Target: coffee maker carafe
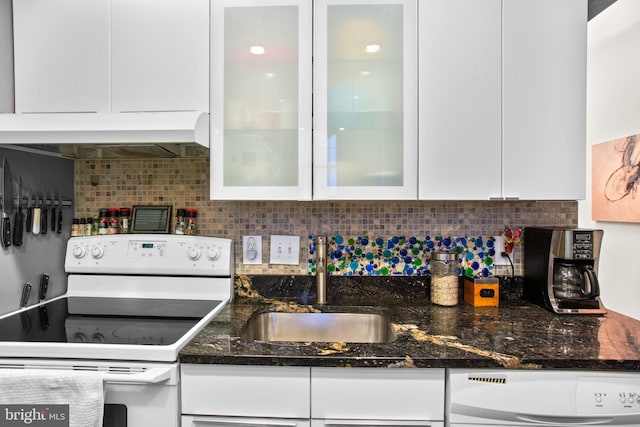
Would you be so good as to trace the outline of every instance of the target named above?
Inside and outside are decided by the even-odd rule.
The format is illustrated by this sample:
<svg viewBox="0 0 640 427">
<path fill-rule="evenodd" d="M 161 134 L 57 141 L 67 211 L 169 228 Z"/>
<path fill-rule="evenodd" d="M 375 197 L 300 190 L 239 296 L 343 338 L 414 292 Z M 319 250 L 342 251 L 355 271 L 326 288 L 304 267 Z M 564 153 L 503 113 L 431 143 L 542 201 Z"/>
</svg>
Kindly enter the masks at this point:
<svg viewBox="0 0 640 427">
<path fill-rule="evenodd" d="M 607 312 L 600 301 L 600 288 L 597 275 L 599 255 L 603 234 L 602 230 L 555 228 L 527 227 L 524 233 L 525 258 L 524 297 L 558 314 L 603 314 Z"/>
</svg>

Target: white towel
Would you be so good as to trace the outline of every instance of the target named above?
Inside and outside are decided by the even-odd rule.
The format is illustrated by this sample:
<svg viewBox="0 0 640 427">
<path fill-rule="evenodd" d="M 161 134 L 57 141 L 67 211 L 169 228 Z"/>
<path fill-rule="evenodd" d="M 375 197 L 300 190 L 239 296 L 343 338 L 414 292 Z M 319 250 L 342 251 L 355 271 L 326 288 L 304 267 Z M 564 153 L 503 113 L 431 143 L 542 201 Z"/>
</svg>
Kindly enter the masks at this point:
<svg viewBox="0 0 640 427">
<path fill-rule="evenodd" d="M 69 427 L 98 427 L 102 426 L 104 404 L 105 386 L 102 373 L 93 371 L 83 371 L 40 369 L 0 369 L 0 405 L 69 405 Z M 0 420 L 5 416 L 4 411 L 0 415 Z"/>
</svg>

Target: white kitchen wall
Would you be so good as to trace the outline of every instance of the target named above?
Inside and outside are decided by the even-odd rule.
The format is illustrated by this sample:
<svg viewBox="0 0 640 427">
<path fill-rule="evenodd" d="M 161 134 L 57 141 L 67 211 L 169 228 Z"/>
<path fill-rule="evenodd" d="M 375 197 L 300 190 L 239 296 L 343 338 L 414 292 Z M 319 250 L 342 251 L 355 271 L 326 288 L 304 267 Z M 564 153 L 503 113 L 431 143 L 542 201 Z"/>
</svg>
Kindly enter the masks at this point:
<svg viewBox="0 0 640 427">
<path fill-rule="evenodd" d="M 617 138 L 640 133 L 640 0 L 619 0 L 588 23 L 587 98 L 587 198 L 579 203 L 579 226 L 584 227 L 596 227 L 604 230 L 604 237 L 599 274 L 603 304 L 609 309 L 640 319 L 640 224 L 593 221 L 591 213 L 591 146 Z"/>
</svg>

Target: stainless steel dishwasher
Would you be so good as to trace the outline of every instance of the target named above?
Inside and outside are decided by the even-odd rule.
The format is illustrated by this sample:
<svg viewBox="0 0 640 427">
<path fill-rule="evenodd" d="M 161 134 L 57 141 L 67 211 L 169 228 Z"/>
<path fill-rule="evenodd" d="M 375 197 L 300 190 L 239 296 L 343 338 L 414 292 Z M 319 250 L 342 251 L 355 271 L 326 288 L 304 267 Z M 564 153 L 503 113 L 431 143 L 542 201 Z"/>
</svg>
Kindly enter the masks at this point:
<svg viewBox="0 0 640 427">
<path fill-rule="evenodd" d="M 518 370 L 474 370 L 452 369 L 446 372 L 446 409 L 447 427 L 521 426 L 553 426 L 557 427 L 591 425 L 627 427 L 640 426 L 640 373 L 625 371 Z"/>
</svg>

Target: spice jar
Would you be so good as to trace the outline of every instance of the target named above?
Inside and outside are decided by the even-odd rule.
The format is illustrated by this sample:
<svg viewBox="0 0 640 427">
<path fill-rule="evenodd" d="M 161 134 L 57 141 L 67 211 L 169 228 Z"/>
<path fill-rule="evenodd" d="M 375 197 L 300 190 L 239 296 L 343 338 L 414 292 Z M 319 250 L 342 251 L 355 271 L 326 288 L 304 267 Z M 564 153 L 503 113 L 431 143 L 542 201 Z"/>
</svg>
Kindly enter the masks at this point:
<svg viewBox="0 0 640 427">
<path fill-rule="evenodd" d="M 176 215 L 175 234 L 181 235 L 185 234 L 186 218 L 186 210 L 184 209 L 177 209 Z"/>
<path fill-rule="evenodd" d="M 100 210 L 99 208 L 99 217 L 98 234 L 100 235 L 104 235 L 108 234 L 109 222 L 109 210 L 105 208 L 101 208 Z"/>
<path fill-rule="evenodd" d="M 91 217 L 87 217 L 85 223 L 83 235 L 86 236 L 91 236 L 92 223 L 92 219 Z"/>
<path fill-rule="evenodd" d="M 99 234 L 100 222 L 100 220 L 98 216 L 94 216 L 92 219 L 91 228 L 91 235 L 94 236 Z"/>
<path fill-rule="evenodd" d="M 120 232 L 124 234 L 125 234 L 129 233 L 130 219 L 130 215 L 131 209 L 129 208 L 120 208 L 120 217 L 119 221 L 120 227 Z"/>
<path fill-rule="evenodd" d="M 108 227 L 107 234 L 118 234 L 120 229 L 119 216 L 119 208 L 109 208 L 108 213 Z"/>
<path fill-rule="evenodd" d="M 457 254 L 446 251 L 440 251 L 438 252 L 433 252 L 431 256 L 430 268 L 431 282 L 431 302 L 435 304 L 446 306 L 452 306 L 458 303 L 459 284 Z"/>
<path fill-rule="evenodd" d="M 188 235 L 195 235 L 196 233 L 197 211 L 196 209 L 187 209 L 186 218 L 185 234 Z"/>
<path fill-rule="evenodd" d="M 71 237 L 76 237 L 81 235 L 80 232 L 80 220 L 77 218 L 73 218 L 71 229 Z"/>
</svg>

